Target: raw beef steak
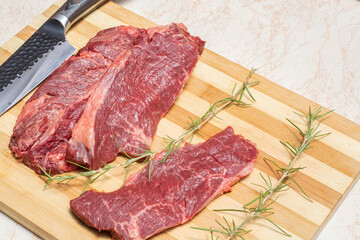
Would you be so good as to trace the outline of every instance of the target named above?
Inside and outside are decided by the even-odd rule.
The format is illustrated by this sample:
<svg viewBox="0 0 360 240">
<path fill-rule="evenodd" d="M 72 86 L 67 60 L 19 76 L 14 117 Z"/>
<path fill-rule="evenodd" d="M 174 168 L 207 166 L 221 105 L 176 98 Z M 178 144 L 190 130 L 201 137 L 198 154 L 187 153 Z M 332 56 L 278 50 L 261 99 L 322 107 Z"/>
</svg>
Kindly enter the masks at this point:
<svg viewBox="0 0 360 240">
<path fill-rule="evenodd" d="M 51 74 L 25 104 L 17 120 L 9 146 L 16 157 L 22 157 L 23 162 L 39 174 L 43 173 L 39 165 L 48 172 L 49 170 L 53 174 L 74 170 L 75 166 L 65 161 L 68 142 L 71 136 L 72 129 L 81 116 L 88 98 L 107 69 L 118 55 L 128 48 L 134 45 L 140 35 L 140 30 L 134 27 L 127 27 L 122 26 L 101 31 L 93 38 L 89 42 L 84 48 L 79 51 L 77 55 L 70 58 Z"/>
<path fill-rule="evenodd" d="M 161 161 L 165 151 L 154 156 L 150 181 L 148 175 L 149 166 L 147 166 L 129 178 L 123 187 L 116 191 L 110 193 L 96 192 L 92 190 L 75 199 L 70 202 L 71 208 L 75 214 L 88 225 L 101 231 L 103 230 L 110 231 L 114 239 L 145 239 L 168 228 L 185 223 L 201 210 L 212 200 L 225 192 L 231 191 L 231 186 L 252 171 L 258 152 L 254 144 L 238 135 L 234 135 L 233 129 L 230 127 L 201 144 L 193 145 L 189 144 L 170 155 L 164 165 Z"/>
<path fill-rule="evenodd" d="M 200 38 L 191 36 L 183 24 L 170 24 L 170 25 L 153 28 L 144 31 L 138 43 L 122 53 L 108 69 L 101 79 L 97 88 L 93 93 L 86 104 L 84 112 L 72 131 L 72 138 L 69 142 L 67 157 L 73 161 L 87 166 L 91 169 L 98 169 L 106 163 L 113 161 L 121 150 L 116 143 L 115 136 L 122 150 L 129 155 L 134 156 L 141 153 L 151 145 L 159 122 L 168 110 L 182 90 L 204 48 L 204 43 Z"/>
</svg>

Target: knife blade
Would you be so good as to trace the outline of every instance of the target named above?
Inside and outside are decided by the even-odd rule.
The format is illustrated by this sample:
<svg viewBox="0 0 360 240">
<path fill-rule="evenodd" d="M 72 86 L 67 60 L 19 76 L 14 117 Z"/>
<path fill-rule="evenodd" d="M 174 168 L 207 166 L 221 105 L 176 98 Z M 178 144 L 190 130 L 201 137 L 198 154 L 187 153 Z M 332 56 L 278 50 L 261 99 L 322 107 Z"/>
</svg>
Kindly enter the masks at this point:
<svg viewBox="0 0 360 240">
<path fill-rule="evenodd" d="M 44 80 L 57 68 L 77 51 L 66 39 L 65 33 L 71 26 L 81 18 L 95 9 L 108 0 L 69 0 L 64 3 L 62 7 L 43 24 L 24 44 L 0 66 L 0 116 L 13 106 Z"/>
</svg>

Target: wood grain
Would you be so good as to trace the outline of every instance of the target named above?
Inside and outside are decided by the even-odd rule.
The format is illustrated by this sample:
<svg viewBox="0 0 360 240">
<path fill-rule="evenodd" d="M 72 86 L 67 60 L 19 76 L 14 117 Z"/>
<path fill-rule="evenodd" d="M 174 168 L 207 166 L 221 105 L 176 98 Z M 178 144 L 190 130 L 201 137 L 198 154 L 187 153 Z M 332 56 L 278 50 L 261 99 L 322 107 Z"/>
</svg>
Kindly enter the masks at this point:
<svg viewBox="0 0 360 240">
<path fill-rule="evenodd" d="M 233 187 L 233 191 L 216 199 L 186 224 L 170 229 L 153 237 L 152 239 L 210 239 L 210 235 L 204 232 L 194 230 L 189 227 L 215 227 L 215 219 L 220 220 L 224 216 L 233 218 L 239 222 L 245 217 L 240 214 L 213 212 L 212 209 L 228 207 L 239 208 L 257 196 L 259 189 L 251 183 L 262 183 L 258 173 L 268 174 L 274 182 L 278 176 L 263 160 L 265 156 L 283 167 L 289 162 L 289 155 L 280 143 L 279 139 L 291 141 L 295 130 L 284 118 L 290 118 L 300 123 L 293 111 L 307 110 L 308 106 L 318 107 L 320 106 L 256 74 L 252 78 L 262 82 L 252 90 L 257 102 L 249 108 L 230 107 L 218 115 L 224 120 L 214 119 L 200 131 L 201 135 L 194 138 L 194 142 L 200 142 L 219 132 L 229 125 L 233 126 L 237 134 L 241 134 L 257 144 L 260 154 L 253 172 Z M 281 194 L 274 206 L 275 215 L 270 216 L 271 220 L 278 224 L 291 234 L 294 239 L 312 239 L 318 234 L 359 177 L 360 167 L 360 126 L 338 115 L 333 113 L 323 121 L 322 130 L 333 134 L 314 143 L 314 147 L 306 152 L 299 160 L 299 165 L 308 167 L 299 172 L 295 177 L 314 202 L 310 202 L 301 197 L 295 185 L 290 185 L 290 190 Z M 44 239 L 110 239 L 108 233 L 100 233 L 86 226 L 72 215 L 69 206 L 69 200 L 78 196 L 82 189 L 86 179 L 77 179 L 70 185 L 54 185 L 43 191 L 43 180 L 12 156 L 8 148 L 9 139 L 17 117 L 30 94 L 0 118 L 0 193 L 0 210 L 8 215 Z M 203 54 L 184 90 L 160 124 L 152 148 L 162 147 L 162 137 L 168 135 L 175 137 L 182 133 L 182 128 L 188 124 L 188 117 L 196 118 L 202 115 L 213 102 L 229 95 L 234 84 L 245 79 L 250 71 L 206 49 Z M 87 43 L 99 30 L 123 24 L 144 27 L 156 26 L 156 24 L 123 8 L 116 4 L 109 2 L 73 26 L 67 34 L 68 40 L 78 49 Z M 32 22 L 0 48 L 0 63 L 4 62 L 21 44 L 55 12 L 64 1 L 60 0 Z M 288 239 L 266 222 L 257 220 L 246 226 L 253 231 L 247 235 L 247 239 Z M 89 188 L 101 191 L 113 191 L 121 185 L 125 172 L 123 168 L 115 168 Z M 143 166 L 138 165 L 132 169 L 133 173 Z M 115 162 L 121 162 L 123 158 L 119 157 Z"/>
</svg>

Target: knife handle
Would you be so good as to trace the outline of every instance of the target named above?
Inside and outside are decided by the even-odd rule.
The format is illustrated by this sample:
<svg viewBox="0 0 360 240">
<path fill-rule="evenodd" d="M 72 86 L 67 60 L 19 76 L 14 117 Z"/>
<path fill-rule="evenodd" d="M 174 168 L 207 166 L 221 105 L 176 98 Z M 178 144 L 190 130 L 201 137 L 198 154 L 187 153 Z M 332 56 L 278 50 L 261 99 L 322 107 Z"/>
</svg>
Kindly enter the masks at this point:
<svg viewBox="0 0 360 240">
<path fill-rule="evenodd" d="M 108 0 L 67 0 L 60 8 L 50 19 L 55 19 L 61 22 L 61 23 L 64 27 L 66 32 L 75 22 L 76 22 L 83 17 L 107 1 Z"/>
</svg>

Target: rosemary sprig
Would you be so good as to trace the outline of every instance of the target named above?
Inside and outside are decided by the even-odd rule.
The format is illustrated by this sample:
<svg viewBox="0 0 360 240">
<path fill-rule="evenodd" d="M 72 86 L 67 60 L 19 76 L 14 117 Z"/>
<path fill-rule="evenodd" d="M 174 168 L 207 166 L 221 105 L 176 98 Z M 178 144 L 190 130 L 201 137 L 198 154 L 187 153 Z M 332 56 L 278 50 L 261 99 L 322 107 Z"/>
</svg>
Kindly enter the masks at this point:
<svg viewBox="0 0 360 240">
<path fill-rule="evenodd" d="M 105 166 L 97 170 L 91 170 L 81 165 L 71 162 L 69 162 L 87 170 L 75 175 L 67 174 L 57 175 L 53 177 L 42 168 L 40 167 L 44 173 L 43 177 L 47 178 L 45 182 L 46 183 L 45 188 L 53 182 L 67 184 L 75 178 L 83 176 L 89 177 L 85 187 L 82 192 L 83 193 L 87 186 L 111 169 L 122 165 L 126 170 L 124 183 L 127 178 L 130 167 L 136 162 L 142 161 L 144 163 L 149 162 L 149 179 L 150 181 L 152 166 L 152 161 L 155 154 L 166 149 L 166 153 L 161 161 L 164 163 L 171 153 L 175 153 L 184 141 L 190 138 L 190 143 L 194 136 L 201 128 L 221 111 L 229 107 L 234 104 L 243 107 L 250 105 L 242 100 L 246 96 L 255 102 L 255 99 L 249 89 L 251 87 L 259 83 L 259 81 L 249 82 L 256 69 L 252 68 L 248 75 L 238 90 L 237 88 L 237 84 L 234 85 L 232 92 L 232 96 L 220 100 L 211 105 L 204 115 L 198 119 L 194 120 L 191 119 L 191 123 L 184 128 L 184 132 L 177 138 L 175 139 L 168 136 L 164 138 L 166 146 L 155 151 L 139 149 L 144 152 L 133 157 L 129 156 L 120 146 L 115 136 L 114 137 L 120 151 L 127 159 L 124 163 L 113 165 L 106 164 Z"/>
<path fill-rule="evenodd" d="M 265 177 L 261 172 L 260 176 L 266 185 L 253 184 L 261 188 L 259 196 L 243 206 L 243 209 L 219 209 L 213 211 L 229 211 L 246 213 L 247 217 L 239 224 L 235 224 L 235 220 L 232 220 L 232 227 L 228 226 L 229 221 L 224 216 L 224 220 L 228 227 L 226 229 L 220 222 L 216 221 L 219 227 L 225 231 L 215 230 L 211 228 L 199 228 L 193 227 L 194 229 L 225 234 L 227 236 L 227 240 L 239 237 L 244 240 L 243 234 L 248 232 L 243 227 L 253 219 L 258 218 L 268 221 L 285 235 L 287 236 L 291 236 L 278 225 L 265 216 L 264 215 L 273 214 L 271 206 L 277 199 L 277 198 L 268 203 L 275 194 L 289 189 L 288 187 L 291 182 L 287 182 L 290 180 L 295 183 L 298 188 L 300 189 L 302 194 L 307 200 L 312 201 L 310 198 L 291 175 L 305 167 L 292 167 L 301 154 L 306 150 L 310 148 L 310 143 L 315 139 L 329 135 L 330 133 L 323 134 L 318 129 L 321 123 L 320 119 L 333 111 L 329 111 L 321 115 L 321 107 L 313 111 L 310 106 L 308 112 L 295 113 L 306 120 L 307 126 L 305 130 L 302 129 L 289 119 L 286 119 L 291 125 L 295 127 L 302 138 L 301 142 L 294 132 L 294 145 L 289 142 L 281 141 L 279 142 L 291 153 L 291 158 L 288 164 L 285 168 L 282 168 L 272 160 L 265 158 L 265 161 L 272 162 L 279 172 L 283 172 L 278 181 L 274 185 L 272 182 L 270 176 Z M 257 207 L 248 207 L 254 203 L 257 202 Z M 320 121 L 315 126 L 314 125 L 316 121 Z"/>
<path fill-rule="evenodd" d="M 164 139 L 167 144 L 166 148 L 161 150 L 167 150 L 165 155 L 162 160 L 164 163 L 168 157 L 171 153 L 175 153 L 184 141 L 190 137 L 190 143 L 196 133 L 208 122 L 213 118 L 216 117 L 219 112 L 229 107 L 234 104 L 243 107 L 250 105 L 242 100 L 246 92 L 252 101 L 256 101 L 248 88 L 251 87 L 259 83 L 259 81 L 249 82 L 256 69 L 252 68 L 240 88 L 236 90 L 237 84 L 234 85 L 232 92 L 232 96 L 219 100 L 211 105 L 209 109 L 205 113 L 203 116 L 195 120 L 190 119 L 191 123 L 184 128 L 185 131 L 176 139 L 174 139 L 168 136 Z"/>
<path fill-rule="evenodd" d="M 68 184 L 70 182 L 74 179 L 82 176 L 84 177 L 88 177 L 88 178 L 87 182 L 80 195 L 85 191 L 88 185 L 92 183 L 100 177 L 111 169 L 121 165 L 113 165 L 105 164 L 102 168 L 95 170 L 91 170 L 88 168 L 79 164 L 69 161 L 67 161 L 81 168 L 87 170 L 85 171 L 79 172 L 79 174 L 72 175 L 67 173 L 53 176 L 51 176 L 51 171 L 47 172 L 38 163 L 38 165 L 45 175 L 41 175 L 41 176 L 46 178 L 45 182 L 44 189 L 53 182 L 56 182 L 57 184 L 62 183 Z"/>
<path fill-rule="evenodd" d="M 139 149 L 143 151 L 143 153 L 139 154 L 134 157 L 129 156 L 121 147 L 115 138 L 117 144 L 122 154 L 123 153 L 128 159 L 123 163 L 119 165 L 122 165 L 126 170 L 126 172 L 123 183 L 124 184 L 127 178 L 130 168 L 134 163 L 140 161 L 140 160 L 144 161 L 141 163 L 145 164 L 149 162 L 149 171 L 148 176 L 149 182 L 151 178 L 152 162 L 155 155 L 158 151 L 145 150 Z"/>
</svg>

